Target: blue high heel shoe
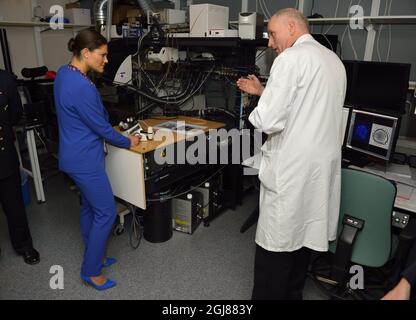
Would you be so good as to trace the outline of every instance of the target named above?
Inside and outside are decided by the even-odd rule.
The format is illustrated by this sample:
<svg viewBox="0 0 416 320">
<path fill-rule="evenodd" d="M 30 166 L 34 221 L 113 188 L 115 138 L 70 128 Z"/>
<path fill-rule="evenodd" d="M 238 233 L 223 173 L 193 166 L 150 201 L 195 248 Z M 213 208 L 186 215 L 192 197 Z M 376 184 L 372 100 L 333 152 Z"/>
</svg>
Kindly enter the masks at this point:
<svg viewBox="0 0 416 320">
<path fill-rule="evenodd" d="M 107 268 L 109 267 L 117 262 L 117 259 L 116 258 L 108 257 L 107 257 L 105 262 L 102 264 L 102 268 Z"/>
<path fill-rule="evenodd" d="M 107 279 L 106 282 L 102 285 L 98 285 L 93 282 L 90 277 L 85 276 L 81 274 L 81 278 L 84 282 L 86 284 L 90 285 L 97 290 L 102 291 L 110 288 L 116 286 L 116 282 L 112 281 L 113 280 Z"/>
</svg>

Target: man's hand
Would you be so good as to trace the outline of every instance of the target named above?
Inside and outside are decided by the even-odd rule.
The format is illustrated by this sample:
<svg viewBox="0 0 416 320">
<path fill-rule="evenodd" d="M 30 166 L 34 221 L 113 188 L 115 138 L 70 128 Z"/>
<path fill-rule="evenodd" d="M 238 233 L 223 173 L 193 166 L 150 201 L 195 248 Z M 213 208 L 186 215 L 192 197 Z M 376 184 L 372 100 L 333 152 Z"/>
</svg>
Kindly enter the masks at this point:
<svg viewBox="0 0 416 320">
<path fill-rule="evenodd" d="M 410 298 L 411 290 L 411 286 L 409 282 L 404 278 L 402 278 L 400 282 L 380 300 L 409 300 Z"/>
<path fill-rule="evenodd" d="M 250 75 L 246 78 L 242 77 L 237 81 L 237 85 L 241 91 L 245 92 L 249 94 L 257 96 L 261 96 L 262 93 L 264 89 L 259 80 L 255 75 Z"/>
<path fill-rule="evenodd" d="M 130 147 L 133 147 L 138 145 L 140 141 L 140 136 L 133 135 L 129 135 L 128 137 L 130 140 Z"/>
</svg>

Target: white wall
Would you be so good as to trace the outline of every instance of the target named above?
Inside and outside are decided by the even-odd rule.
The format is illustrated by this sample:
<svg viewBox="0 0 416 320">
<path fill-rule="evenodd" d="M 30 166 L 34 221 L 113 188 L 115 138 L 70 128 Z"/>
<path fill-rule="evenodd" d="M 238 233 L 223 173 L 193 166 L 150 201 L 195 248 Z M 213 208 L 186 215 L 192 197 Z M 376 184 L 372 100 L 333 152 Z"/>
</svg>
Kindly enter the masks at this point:
<svg viewBox="0 0 416 320">
<path fill-rule="evenodd" d="M 33 28 L 24 28 L 6 27 L 7 34 L 13 71 L 20 76 L 20 70 L 25 66 L 36 66 L 36 53 L 33 32 Z M 0 15 L 4 20 L 13 21 L 31 21 L 31 13 L 30 0 L 0 0 Z M 5 66 L 2 63 L 2 68 Z"/>
<path fill-rule="evenodd" d="M 34 27 L 6 27 L 11 58 L 13 71 L 19 77 L 21 77 L 21 69 L 25 67 L 35 67 L 39 66 L 35 43 Z M 67 44 L 70 38 L 74 36 L 75 29 L 70 28 L 62 30 L 49 30 L 41 33 L 41 39 L 44 65 L 50 70 L 56 71 L 62 65 L 69 62 L 71 55 L 67 48 Z M 32 11 L 31 0 L 0 0 L 0 19 L 11 21 L 22 21 L 27 22 L 32 20 Z M 37 0 L 37 4 L 42 6 L 44 16 L 49 15 L 49 10 L 52 5 L 61 5 L 64 7 L 66 3 L 73 2 L 73 0 Z M 3 60 L 0 56 L 0 67 L 4 68 Z"/>
</svg>

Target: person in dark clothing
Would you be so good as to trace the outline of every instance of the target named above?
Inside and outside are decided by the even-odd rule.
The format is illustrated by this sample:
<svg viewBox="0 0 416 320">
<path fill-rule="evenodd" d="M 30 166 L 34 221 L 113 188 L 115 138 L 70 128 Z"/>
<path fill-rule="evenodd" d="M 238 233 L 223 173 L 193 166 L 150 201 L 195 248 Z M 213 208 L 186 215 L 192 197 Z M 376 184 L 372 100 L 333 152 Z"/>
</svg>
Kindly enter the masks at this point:
<svg viewBox="0 0 416 320">
<path fill-rule="evenodd" d="M 401 274 L 401 278 L 397 285 L 384 296 L 381 300 L 410 300 L 408 299 L 416 300 L 416 241 L 414 241 L 410 250 L 406 263 L 405 267 Z"/>
<path fill-rule="evenodd" d="M 16 253 L 23 256 L 25 262 L 29 264 L 37 264 L 40 260 L 39 254 L 33 247 L 32 240 L 28 224 L 23 198 L 21 186 L 20 166 L 16 149 L 14 143 L 15 139 L 12 127 L 18 122 L 22 113 L 22 107 L 15 80 L 8 72 L 0 69 L 0 200 L 3 210 L 6 215 L 11 243 Z"/>
</svg>

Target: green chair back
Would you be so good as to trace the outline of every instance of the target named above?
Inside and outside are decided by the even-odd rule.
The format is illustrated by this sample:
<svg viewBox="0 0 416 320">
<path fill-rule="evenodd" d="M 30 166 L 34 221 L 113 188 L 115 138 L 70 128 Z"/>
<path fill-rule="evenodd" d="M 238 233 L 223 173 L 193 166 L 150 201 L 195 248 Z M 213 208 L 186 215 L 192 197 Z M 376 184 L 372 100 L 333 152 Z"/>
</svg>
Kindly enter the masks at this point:
<svg viewBox="0 0 416 320">
<path fill-rule="evenodd" d="M 343 168 L 342 173 L 340 214 L 338 226 L 338 236 L 342 230 L 342 222 L 344 213 L 350 215 L 365 221 L 363 229 L 358 232 L 353 248 L 351 262 L 370 267 L 382 267 L 389 259 L 391 251 L 391 227 L 392 211 L 396 195 L 396 188 L 394 184 L 385 178 L 372 174 L 347 168 Z M 336 248 L 336 240 L 330 243 L 329 250 L 334 253 Z"/>
</svg>

